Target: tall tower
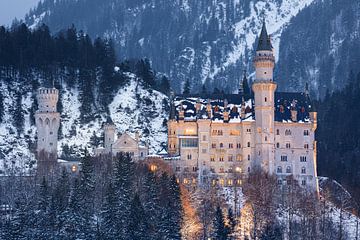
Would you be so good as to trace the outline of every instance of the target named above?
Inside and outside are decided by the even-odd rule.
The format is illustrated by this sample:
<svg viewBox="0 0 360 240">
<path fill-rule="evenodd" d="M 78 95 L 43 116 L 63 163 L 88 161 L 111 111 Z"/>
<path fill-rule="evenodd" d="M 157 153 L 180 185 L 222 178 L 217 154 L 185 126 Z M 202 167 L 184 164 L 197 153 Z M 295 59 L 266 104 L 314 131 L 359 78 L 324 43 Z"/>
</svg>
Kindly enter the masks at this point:
<svg viewBox="0 0 360 240">
<path fill-rule="evenodd" d="M 111 153 L 112 151 L 112 145 L 114 144 L 115 138 L 116 127 L 115 126 L 112 122 L 109 122 L 104 125 L 104 145 L 106 153 Z"/>
<path fill-rule="evenodd" d="M 37 157 L 38 161 L 45 162 L 50 162 L 57 163 L 57 154 L 58 132 L 60 124 L 60 115 L 57 111 L 57 107 L 58 97 L 59 91 L 54 88 L 40 88 L 37 93 L 38 109 L 35 115 L 35 121 L 37 129 Z"/>
<path fill-rule="evenodd" d="M 267 33 L 266 26 L 264 20 L 256 51 L 256 55 L 254 59 L 254 65 L 256 72 L 255 80 L 252 86 L 252 89 L 254 93 L 255 103 L 256 133 L 256 160 L 255 165 L 270 173 L 274 173 L 274 104 L 274 96 L 277 85 L 273 80 L 273 73 L 275 62 L 271 40 Z"/>
</svg>

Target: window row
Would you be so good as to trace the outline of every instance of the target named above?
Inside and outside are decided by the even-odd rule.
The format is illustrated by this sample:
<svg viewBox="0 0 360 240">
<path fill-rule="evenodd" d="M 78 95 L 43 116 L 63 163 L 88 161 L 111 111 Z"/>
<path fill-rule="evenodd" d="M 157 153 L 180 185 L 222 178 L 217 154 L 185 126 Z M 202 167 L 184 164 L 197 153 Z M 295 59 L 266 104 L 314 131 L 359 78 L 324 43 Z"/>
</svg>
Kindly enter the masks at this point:
<svg viewBox="0 0 360 240">
<path fill-rule="evenodd" d="M 278 183 L 279 185 L 283 185 L 283 183 L 288 184 L 286 185 L 291 185 L 292 180 L 289 179 L 288 180 L 278 179 Z M 304 186 L 306 185 L 306 180 L 304 179 L 301 180 L 301 185 Z M 297 180 L 293 180 L 293 181 L 297 182 Z"/>
<path fill-rule="evenodd" d="M 291 144 L 289 143 L 285 143 L 285 148 L 290 149 L 291 148 Z M 304 149 L 309 149 L 309 144 L 307 143 L 304 144 Z M 276 143 L 276 148 L 280 148 L 281 146 L 279 142 Z"/>
<path fill-rule="evenodd" d="M 292 133 L 290 129 L 286 129 L 285 132 L 285 136 L 289 136 L 293 134 Z M 309 130 L 304 130 L 303 133 L 304 136 L 309 136 L 310 134 Z M 280 135 L 280 131 L 278 128 L 276 131 L 276 135 Z"/>
<path fill-rule="evenodd" d="M 292 170 L 290 166 L 287 166 L 286 168 L 286 172 L 284 173 L 292 173 Z M 278 166 L 277 169 L 277 173 L 283 173 L 283 168 L 280 166 Z M 307 168 L 303 167 L 301 169 L 301 174 L 306 174 L 306 169 Z"/>
<path fill-rule="evenodd" d="M 280 161 L 285 162 L 289 161 L 288 160 L 288 156 L 286 155 L 281 155 L 280 157 Z M 300 156 L 300 162 L 307 162 L 307 157 L 305 156 Z"/>
<path fill-rule="evenodd" d="M 231 149 L 235 147 L 235 145 L 233 143 L 229 143 L 228 146 L 229 149 Z M 241 147 L 241 143 L 236 143 L 236 147 L 238 149 L 242 148 Z M 217 146 L 217 144 L 216 143 L 212 143 L 211 146 L 212 148 L 216 148 Z M 224 144 L 222 143 L 220 143 L 219 146 L 220 148 L 224 148 Z M 250 142 L 248 142 L 247 145 L 249 147 L 251 146 Z"/>
</svg>

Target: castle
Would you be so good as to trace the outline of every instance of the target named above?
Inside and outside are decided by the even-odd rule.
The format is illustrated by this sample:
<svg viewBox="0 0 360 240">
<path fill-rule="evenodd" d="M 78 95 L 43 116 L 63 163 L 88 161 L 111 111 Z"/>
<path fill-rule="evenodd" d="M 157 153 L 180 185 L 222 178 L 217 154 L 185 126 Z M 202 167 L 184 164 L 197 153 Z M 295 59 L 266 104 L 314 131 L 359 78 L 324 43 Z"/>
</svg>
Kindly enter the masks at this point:
<svg viewBox="0 0 360 240">
<path fill-rule="evenodd" d="M 58 94 L 59 94 L 58 90 L 54 88 L 40 88 L 37 93 L 38 109 L 35 114 L 35 121 L 37 129 L 37 148 L 38 170 L 38 174 L 43 176 L 48 174 L 54 171 L 57 163 L 57 152 L 58 136 L 58 132 L 60 125 L 60 115 L 57 111 Z"/>
<path fill-rule="evenodd" d="M 254 98 L 246 99 L 242 90 L 237 94 L 230 94 L 179 96 L 172 99 L 170 117 L 168 121 L 168 146 L 169 160 L 182 183 L 187 184 L 195 183 L 228 186 L 241 185 L 244 177 L 256 169 L 261 169 L 277 177 L 279 185 L 286 184 L 288 176 L 292 176 L 302 186 L 318 191 L 316 164 L 316 150 L 315 131 L 317 127 L 317 114 L 312 107 L 307 88 L 304 93 L 296 93 L 276 92 L 277 85 L 273 78 L 273 73 L 275 62 L 272 44 L 264 22 L 258 42 L 254 63 L 256 73 L 252 88 Z"/>
</svg>

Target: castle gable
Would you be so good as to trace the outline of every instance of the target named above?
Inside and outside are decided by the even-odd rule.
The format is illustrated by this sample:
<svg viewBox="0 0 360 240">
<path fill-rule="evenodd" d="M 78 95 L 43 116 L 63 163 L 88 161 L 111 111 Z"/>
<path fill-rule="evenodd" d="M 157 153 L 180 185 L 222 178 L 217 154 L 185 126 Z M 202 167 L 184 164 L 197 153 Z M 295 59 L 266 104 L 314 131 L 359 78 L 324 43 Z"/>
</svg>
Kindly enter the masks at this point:
<svg viewBox="0 0 360 240">
<path fill-rule="evenodd" d="M 113 145 L 113 149 L 133 149 L 138 147 L 137 141 L 128 134 L 126 133 L 124 133 L 115 141 Z"/>
</svg>

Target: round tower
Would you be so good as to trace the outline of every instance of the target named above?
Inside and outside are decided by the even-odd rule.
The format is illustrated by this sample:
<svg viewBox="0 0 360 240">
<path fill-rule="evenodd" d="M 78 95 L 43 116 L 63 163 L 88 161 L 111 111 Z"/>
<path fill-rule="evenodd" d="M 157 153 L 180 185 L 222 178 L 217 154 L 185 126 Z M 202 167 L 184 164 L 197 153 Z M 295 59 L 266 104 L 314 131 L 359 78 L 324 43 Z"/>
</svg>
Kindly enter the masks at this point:
<svg viewBox="0 0 360 240">
<path fill-rule="evenodd" d="M 35 115 L 35 121 L 37 129 L 37 152 L 38 160 L 43 161 L 57 161 L 57 152 L 58 132 L 60 124 L 60 115 L 57 111 L 57 107 L 58 97 L 59 91 L 54 88 L 40 88 L 37 93 L 38 109 Z"/>
<path fill-rule="evenodd" d="M 115 140 L 115 134 L 116 128 L 114 124 L 112 123 L 106 123 L 104 126 L 104 145 L 106 153 L 111 153 L 112 149 L 112 146 Z"/>
<path fill-rule="evenodd" d="M 273 51 L 273 49 L 270 38 L 267 33 L 266 26 L 264 21 L 259 39 L 255 57 L 254 60 L 254 65 L 256 72 L 256 77 L 252 87 L 254 93 L 255 103 L 256 137 L 256 165 L 266 171 L 273 173 L 274 169 L 273 163 L 274 159 L 274 107 L 276 84 L 273 80 L 273 73 L 275 62 Z"/>
</svg>

